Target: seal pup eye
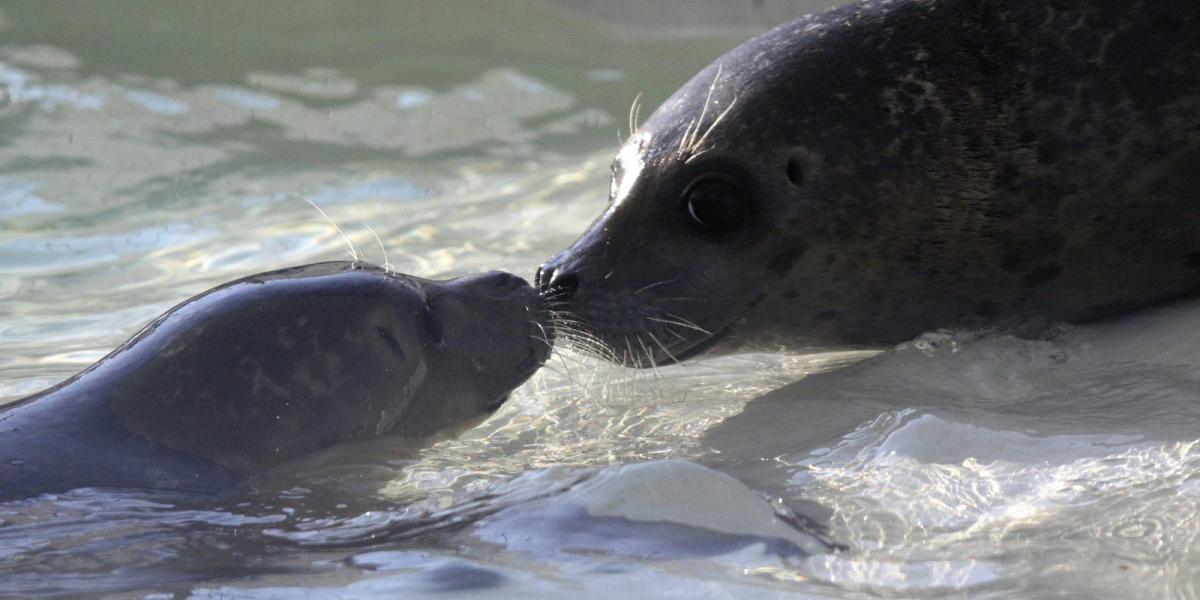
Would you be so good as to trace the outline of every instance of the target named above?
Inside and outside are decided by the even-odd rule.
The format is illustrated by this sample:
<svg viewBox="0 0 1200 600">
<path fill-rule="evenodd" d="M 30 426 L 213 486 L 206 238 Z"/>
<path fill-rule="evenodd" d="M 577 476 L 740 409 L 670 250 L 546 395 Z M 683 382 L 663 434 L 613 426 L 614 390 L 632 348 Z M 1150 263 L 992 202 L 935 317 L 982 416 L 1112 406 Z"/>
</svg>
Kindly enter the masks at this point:
<svg viewBox="0 0 1200 600">
<path fill-rule="evenodd" d="M 719 173 L 709 173 L 698 178 L 687 187 L 682 198 L 682 205 L 693 225 L 701 230 L 715 232 L 727 232 L 737 227 L 741 222 L 745 207 L 745 191 L 732 177 Z"/>
</svg>

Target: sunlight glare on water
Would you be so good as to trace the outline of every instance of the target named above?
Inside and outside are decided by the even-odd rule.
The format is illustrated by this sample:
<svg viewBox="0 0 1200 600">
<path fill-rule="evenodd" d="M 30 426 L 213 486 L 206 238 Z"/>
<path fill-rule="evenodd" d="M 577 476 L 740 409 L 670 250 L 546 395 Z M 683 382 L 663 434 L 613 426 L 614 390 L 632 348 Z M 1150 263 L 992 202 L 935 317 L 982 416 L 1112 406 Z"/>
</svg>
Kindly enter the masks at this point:
<svg viewBox="0 0 1200 600">
<path fill-rule="evenodd" d="M 386 438 L 341 447 L 257 478 L 231 496 L 148 499 L 117 491 L 81 490 L 0 504 L 0 596 L 146 594 L 177 598 L 470 597 L 944 597 L 967 591 L 975 597 L 1196 597 L 1200 544 L 1200 308 L 1194 301 L 1105 324 L 1050 329 L 1044 339 L 1019 339 L 998 331 L 934 331 L 895 349 L 802 356 L 748 354 L 647 371 L 621 370 L 563 349 L 489 420 L 461 434 L 415 450 L 410 442 Z M 631 101 L 640 91 L 650 109 L 726 48 L 815 4 L 768 2 L 615 9 L 567 0 L 534 3 L 329 4 L 313 1 L 239 8 L 116 2 L 109 6 L 14 3 L 0 9 L 0 400 L 13 401 L 60 381 L 97 360 L 158 314 L 208 287 L 256 272 L 351 255 L 343 236 L 304 199 L 321 206 L 366 260 L 432 279 L 500 268 L 529 278 L 538 263 L 566 246 L 605 208 L 610 165 Z"/>
</svg>

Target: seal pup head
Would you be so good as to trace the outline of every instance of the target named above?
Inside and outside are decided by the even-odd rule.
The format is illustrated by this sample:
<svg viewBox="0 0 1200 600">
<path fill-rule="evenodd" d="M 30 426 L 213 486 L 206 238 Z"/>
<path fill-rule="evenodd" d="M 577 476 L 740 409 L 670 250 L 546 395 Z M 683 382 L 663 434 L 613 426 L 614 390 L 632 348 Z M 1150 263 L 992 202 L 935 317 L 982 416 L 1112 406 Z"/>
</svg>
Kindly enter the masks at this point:
<svg viewBox="0 0 1200 600">
<path fill-rule="evenodd" d="M 418 438 L 469 425 L 491 414 L 550 354 L 541 305 L 534 289 L 518 277 L 496 271 L 447 281 L 425 280 L 358 263 L 334 262 L 302 266 L 248 277 L 214 289 L 173 308 L 79 379 L 86 386 L 92 381 L 116 386 L 110 405 L 125 428 L 164 446 L 211 461 L 242 475 L 338 443 L 392 433 Z"/>
</svg>

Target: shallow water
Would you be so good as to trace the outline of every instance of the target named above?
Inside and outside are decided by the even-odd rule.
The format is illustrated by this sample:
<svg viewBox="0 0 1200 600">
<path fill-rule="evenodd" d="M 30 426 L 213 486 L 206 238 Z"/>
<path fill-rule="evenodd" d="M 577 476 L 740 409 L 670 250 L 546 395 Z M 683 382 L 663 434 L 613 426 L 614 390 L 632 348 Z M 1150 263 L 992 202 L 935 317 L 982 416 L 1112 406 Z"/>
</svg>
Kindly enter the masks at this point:
<svg viewBox="0 0 1200 600">
<path fill-rule="evenodd" d="M 1104 324 L 1062 329 L 1046 341 L 1020 340 L 999 332 L 936 332 L 886 352 L 799 356 L 747 355 L 646 372 L 623 371 L 563 352 L 483 425 L 420 451 L 387 439 L 341 448 L 265 476 L 223 498 L 143 497 L 92 489 L 0 505 L 0 596 L 92 594 L 216 597 L 410 596 L 611 597 L 615 592 L 668 597 L 958 597 L 1195 597 L 1200 544 L 1200 304 L 1192 302 Z M 726 48 L 799 10 L 782 2 L 714 3 L 707 12 L 664 4 L 653 10 L 563 0 L 544 4 L 497 3 L 176 5 L 155 3 L 10 3 L 0 7 L 0 403 L 35 392 L 86 367 L 166 308 L 217 283 L 255 272 L 349 255 L 343 237 L 302 199 L 320 204 L 366 259 L 434 279 L 495 267 L 529 276 L 537 263 L 568 244 L 604 206 L 608 164 L 636 93 L 651 107 Z"/>
</svg>

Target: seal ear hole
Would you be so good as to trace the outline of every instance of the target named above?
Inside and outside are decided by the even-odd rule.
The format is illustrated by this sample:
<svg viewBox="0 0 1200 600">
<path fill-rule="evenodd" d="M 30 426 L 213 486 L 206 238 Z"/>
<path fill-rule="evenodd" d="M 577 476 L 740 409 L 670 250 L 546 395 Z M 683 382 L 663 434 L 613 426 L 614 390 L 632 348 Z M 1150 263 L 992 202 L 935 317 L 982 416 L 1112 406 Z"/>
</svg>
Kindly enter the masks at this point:
<svg viewBox="0 0 1200 600">
<path fill-rule="evenodd" d="M 786 165 L 786 173 L 789 180 L 793 185 L 798 187 L 803 184 L 803 170 L 801 162 L 798 158 L 793 156 L 788 158 Z"/>
<path fill-rule="evenodd" d="M 430 341 L 435 345 L 439 345 L 442 343 L 444 334 L 441 325 L 430 309 L 427 307 L 422 312 L 420 321 L 430 336 Z"/>
<path fill-rule="evenodd" d="M 376 331 L 388 347 L 394 352 L 403 358 L 405 354 L 402 347 L 392 334 L 386 329 L 382 327 L 377 327 Z"/>
</svg>

